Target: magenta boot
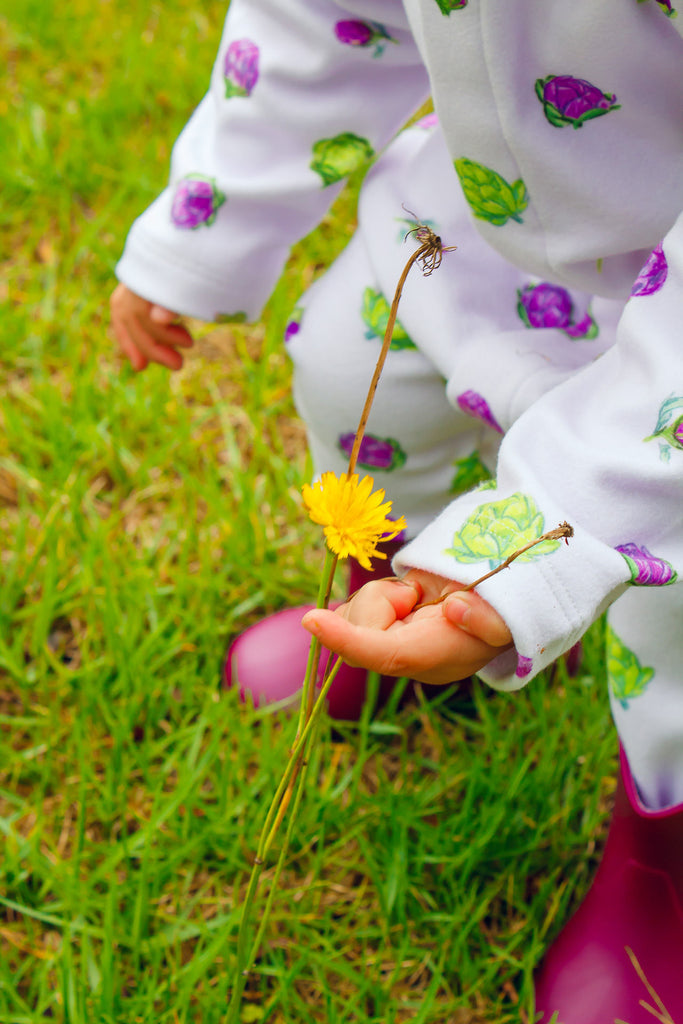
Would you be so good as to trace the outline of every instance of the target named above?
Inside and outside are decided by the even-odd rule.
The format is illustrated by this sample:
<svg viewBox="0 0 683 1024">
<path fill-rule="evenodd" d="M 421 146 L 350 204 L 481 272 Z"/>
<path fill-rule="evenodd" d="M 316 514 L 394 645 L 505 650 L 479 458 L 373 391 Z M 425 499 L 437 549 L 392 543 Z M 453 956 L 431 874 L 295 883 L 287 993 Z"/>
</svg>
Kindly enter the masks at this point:
<svg viewBox="0 0 683 1024">
<path fill-rule="evenodd" d="M 300 691 L 305 673 L 311 636 L 300 624 L 301 618 L 313 605 L 307 605 L 282 610 L 258 622 L 236 638 L 228 650 L 224 667 L 224 686 L 238 685 L 243 699 L 249 697 L 257 705 L 296 699 Z M 367 677 L 366 670 L 342 665 L 328 693 L 328 713 L 334 719 L 357 720 L 360 716 L 365 698 Z M 363 569 L 356 560 L 350 559 L 349 595 L 373 579 L 380 579 L 392 575 L 391 559 L 403 544 L 394 541 L 383 544 L 382 549 L 387 555 L 387 559 L 373 559 L 373 572 Z M 380 702 L 387 698 L 396 681 L 384 676 L 380 685 Z M 322 659 L 321 670 L 326 666 Z"/>
<path fill-rule="evenodd" d="M 662 811 L 649 811 L 640 800 L 623 751 L 613 817 L 602 861 L 587 897 L 548 952 L 536 981 L 536 1012 L 541 1014 L 538 1024 L 549 1024 L 555 1012 L 558 1024 L 614 1024 L 615 1020 L 632 1024 L 654 1024 L 655 1020 L 683 1022 L 683 805 Z M 651 989 L 640 978 L 627 952 L 627 946 L 634 953 Z M 642 1003 L 649 1004 L 658 1015 L 649 1012 Z M 662 1003 L 670 1017 L 662 1013 Z"/>
</svg>

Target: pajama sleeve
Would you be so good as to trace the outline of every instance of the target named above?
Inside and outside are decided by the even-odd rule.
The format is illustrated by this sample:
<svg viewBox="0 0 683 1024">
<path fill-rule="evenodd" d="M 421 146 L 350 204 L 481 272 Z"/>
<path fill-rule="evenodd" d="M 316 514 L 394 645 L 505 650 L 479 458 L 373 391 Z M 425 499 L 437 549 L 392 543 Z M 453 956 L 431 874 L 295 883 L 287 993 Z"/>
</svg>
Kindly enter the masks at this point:
<svg viewBox="0 0 683 1024">
<path fill-rule="evenodd" d="M 278 279 L 292 244 L 314 227 L 339 192 L 346 177 L 373 157 L 429 95 L 429 82 L 400 4 L 394 0 L 370 0 L 349 4 L 327 0 L 232 0 L 207 95 L 200 103 L 173 148 L 169 186 L 134 223 L 116 272 L 119 279 L 140 295 L 178 312 L 206 319 L 256 319 Z"/>
<path fill-rule="evenodd" d="M 496 689 L 516 690 L 580 639 L 591 623 L 630 586 L 654 587 L 675 584 L 683 579 L 683 214 L 642 268 L 618 325 L 615 345 L 600 357 L 537 398 L 538 381 L 521 381 L 512 400 L 522 412 L 513 422 L 500 447 L 496 481 L 459 498 L 399 553 L 394 565 L 400 573 L 413 566 L 468 583 L 480 577 L 520 547 L 566 520 L 575 528 L 570 541 L 554 540 L 535 546 L 506 569 L 478 586 L 479 593 L 504 617 L 514 637 L 514 648 L 494 659 L 480 675 Z M 490 408 L 483 394 L 464 394 L 471 414 L 490 425 L 509 420 L 509 410 Z M 524 396 L 525 387 L 534 391 L 534 397 Z"/>
</svg>

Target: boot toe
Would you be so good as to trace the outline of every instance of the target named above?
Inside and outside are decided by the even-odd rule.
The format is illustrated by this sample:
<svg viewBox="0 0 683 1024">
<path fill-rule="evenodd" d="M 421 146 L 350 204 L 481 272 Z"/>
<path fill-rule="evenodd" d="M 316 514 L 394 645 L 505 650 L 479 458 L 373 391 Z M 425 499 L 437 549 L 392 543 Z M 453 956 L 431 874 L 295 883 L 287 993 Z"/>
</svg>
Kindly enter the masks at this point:
<svg viewBox="0 0 683 1024">
<path fill-rule="evenodd" d="M 311 636 L 301 625 L 302 616 L 314 606 L 307 605 L 283 609 L 252 625 L 234 640 L 227 652 L 223 672 L 223 683 L 226 688 L 237 686 L 242 700 L 258 707 L 273 705 L 273 711 L 296 705 L 300 696 L 308 660 Z M 367 671 L 342 664 L 326 696 L 329 717 L 339 720 L 355 721 L 360 718 L 367 693 Z M 396 681 L 383 679 L 380 686 L 380 704 L 387 698 Z M 324 651 L 318 670 L 317 686 L 320 686 L 327 661 Z"/>
<path fill-rule="evenodd" d="M 224 664 L 223 677 L 224 687 L 238 686 L 241 700 L 252 702 L 257 707 L 272 703 L 293 702 L 298 698 L 301 690 L 308 658 L 310 635 L 301 625 L 302 616 L 314 606 L 308 605 L 282 610 L 252 625 L 236 638 L 229 647 Z"/>
</svg>

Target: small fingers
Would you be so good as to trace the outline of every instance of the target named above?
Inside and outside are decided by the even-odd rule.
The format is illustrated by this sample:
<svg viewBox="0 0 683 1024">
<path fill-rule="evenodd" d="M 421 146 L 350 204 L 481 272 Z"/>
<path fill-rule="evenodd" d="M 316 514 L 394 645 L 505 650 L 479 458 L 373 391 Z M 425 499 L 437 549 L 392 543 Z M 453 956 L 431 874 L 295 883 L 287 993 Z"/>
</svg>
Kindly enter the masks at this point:
<svg viewBox="0 0 683 1024">
<path fill-rule="evenodd" d="M 174 370 L 181 369 L 184 359 L 177 349 L 191 347 L 193 343 L 192 336 L 184 326 L 177 322 L 178 316 L 173 311 L 151 303 L 120 283 L 111 295 L 110 303 L 112 326 L 120 346 L 136 370 L 144 369 L 151 360 Z"/>
<path fill-rule="evenodd" d="M 396 638 L 382 628 L 368 628 L 348 622 L 343 608 L 333 612 L 328 610 L 316 609 L 309 612 L 302 618 L 302 625 L 320 639 L 322 645 L 327 649 L 340 655 L 347 664 L 361 667 L 384 674 L 399 676 L 403 674 L 395 658 L 396 646 Z"/>
<path fill-rule="evenodd" d="M 186 327 L 179 322 L 178 315 L 161 307 L 152 306 L 149 317 L 144 319 L 143 326 L 157 341 L 177 347 L 193 347 L 194 339 Z"/>
<path fill-rule="evenodd" d="M 500 648 L 512 643 L 512 636 L 505 622 L 493 608 L 476 593 L 470 592 L 455 592 L 445 599 L 442 606 L 444 615 L 449 622 L 494 648 Z"/>
<path fill-rule="evenodd" d="M 145 369 L 149 365 L 149 360 L 136 347 L 127 331 L 123 325 L 118 325 L 115 333 L 120 349 L 129 360 L 134 370 L 139 372 Z"/>
<path fill-rule="evenodd" d="M 427 609 L 428 615 L 418 613 L 385 629 L 369 628 L 351 623 L 340 614 L 318 609 L 308 612 L 302 621 L 304 626 L 320 639 L 322 646 L 340 655 L 346 663 L 390 676 L 406 676 L 423 682 L 443 685 L 462 679 L 483 667 L 498 652 L 480 640 L 451 625 L 443 616 L 440 609 Z"/>
<path fill-rule="evenodd" d="M 135 345 L 144 355 L 149 360 L 160 364 L 171 370 L 179 370 L 183 365 L 183 356 L 171 345 L 163 342 L 167 340 L 162 333 L 159 340 L 154 336 L 160 334 L 160 329 L 156 327 L 154 334 L 134 316 L 126 325 L 129 333 Z"/>
<path fill-rule="evenodd" d="M 403 619 L 408 615 L 419 599 L 421 591 L 418 585 L 404 582 L 399 579 L 372 580 L 355 593 L 350 600 L 340 607 L 339 612 L 347 621 L 373 629 L 386 629 L 398 619 Z"/>
</svg>

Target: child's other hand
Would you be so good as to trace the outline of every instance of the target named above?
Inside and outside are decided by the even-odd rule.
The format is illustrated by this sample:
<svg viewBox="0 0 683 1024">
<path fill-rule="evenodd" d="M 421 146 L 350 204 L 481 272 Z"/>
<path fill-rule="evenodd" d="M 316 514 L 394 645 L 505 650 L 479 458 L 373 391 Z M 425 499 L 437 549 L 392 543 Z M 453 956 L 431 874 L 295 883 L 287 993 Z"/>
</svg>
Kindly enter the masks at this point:
<svg viewBox="0 0 683 1024">
<path fill-rule="evenodd" d="M 117 340 L 122 351 L 128 358 L 136 371 L 144 370 L 150 362 L 156 362 L 172 370 L 179 370 L 183 364 L 183 356 L 177 349 L 191 347 L 194 341 L 186 328 L 177 323 L 177 313 L 143 299 L 123 284 L 119 284 L 112 294 L 110 302 L 112 325 Z"/>
<path fill-rule="evenodd" d="M 458 596 L 459 584 L 431 573 L 413 570 L 401 581 L 386 579 L 370 582 L 334 611 L 317 609 L 309 611 L 303 618 L 303 625 L 318 637 L 324 647 L 337 653 L 349 664 L 392 676 L 406 676 L 429 684 L 447 684 L 467 677 L 478 671 L 513 642 L 505 623 L 495 610 L 473 590 Z M 438 599 L 445 590 L 450 593 L 446 600 L 412 611 L 417 604 Z"/>
</svg>

